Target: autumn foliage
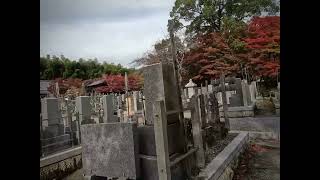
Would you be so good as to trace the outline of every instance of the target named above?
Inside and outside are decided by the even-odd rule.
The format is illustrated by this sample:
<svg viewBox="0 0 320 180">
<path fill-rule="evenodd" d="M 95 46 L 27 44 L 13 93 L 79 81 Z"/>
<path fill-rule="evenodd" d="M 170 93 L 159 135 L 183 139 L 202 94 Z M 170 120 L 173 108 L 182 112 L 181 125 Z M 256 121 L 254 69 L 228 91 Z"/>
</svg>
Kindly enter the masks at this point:
<svg viewBox="0 0 320 180">
<path fill-rule="evenodd" d="M 201 81 L 205 79 L 217 78 L 223 73 L 227 75 L 234 75 L 239 69 L 239 65 L 236 57 L 234 56 L 232 51 L 220 33 L 211 33 L 209 34 L 203 35 L 197 38 L 197 47 L 188 51 L 185 55 L 184 65 L 189 72 L 193 73 L 193 79 L 196 81 Z"/>
<path fill-rule="evenodd" d="M 121 93 L 125 92 L 125 77 L 119 74 L 120 75 L 105 75 L 101 78 L 96 78 L 98 79 L 88 81 L 89 83 L 98 80 L 102 79 L 106 81 L 107 85 L 95 88 L 96 93 Z M 82 81 L 81 79 L 68 78 L 66 79 L 58 78 L 53 81 L 50 85 L 48 89 L 49 91 L 55 95 L 57 95 L 56 92 L 56 83 L 58 83 L 59 87 L 59 94 L 62 95 L 68 94 L 68 91 L 72 90 L 78 92 L 77 94 L 81 93 L 82 84 L 85 84 L 86 81 Z M 137 74 L 133 73 L 128 75 L 128 85 L 129 91 L 138 90 L 140 90 L 142 86 L 143 82 L 142 77 Z"/>
<path fill-rule="evenodd" d="M 280 16 L 268 16 L 266 17 L 254 17 L 247 26 L 244 34 L 233 42 L 237 42 L 239 46 L 243 45 L 240 51 L 235 49 L 233 44 L 227 43 L 227 41 L 223 35 L 225 33 L 218 32 L 201 35 L 196 39 L 196 46 L 185 53 L 183 66 L 188 70 L 189 75 L 186 79 L 191 78 L 196 81 L 202 81 L 206 79 L 211 79 L 218 78 L 221 74 L 233 76 L 243 76 L 244 68 L 252 79 L 261 78 L 276 78 L 280 68 Z"/>
<path fill-rule="evenodd" d="M 248 30 L 247 37 L 243 39 L 249 51 L 248 57 L 249 61 L 248 67 L 250 67 L 254 75 L 261 77 L 276 77 L 279 71 L 280 67 L 280 16 L 268 16 L 266 17 L 254 17 L 251 21 L 249 25 Z"/>
<path fill-rule="evenodd" d="M 107 85 L 105 86 L 101 86 L 96 88 L 95 91 L 99 93 L 110 93 L 112 92 L 117 93 L 121 93 L 125 91 L 125 76 L 119 75 L 104 75 L 103 79 L 106 81 Z M 140 76 L 135 74 L 132 74 L 128 76 L 128 88 L 130 91 L 135 90 L 140 90 L 140 89 L 142 85 L 142 80 Z"/>
<path fill-rule="evenodd" d="M 48 91 L 56 95 L 56 83 L 58 83 L 59 87 L 59 94 L 64 94 L 66 93 L 68 89 L 78 89 L 80 92 L 80 90 L 82 86 L 82 80 L 77 78 L 66 78 L 68 79 L 57 78 L 52 82 L 48 88 Z"/>
</svg>

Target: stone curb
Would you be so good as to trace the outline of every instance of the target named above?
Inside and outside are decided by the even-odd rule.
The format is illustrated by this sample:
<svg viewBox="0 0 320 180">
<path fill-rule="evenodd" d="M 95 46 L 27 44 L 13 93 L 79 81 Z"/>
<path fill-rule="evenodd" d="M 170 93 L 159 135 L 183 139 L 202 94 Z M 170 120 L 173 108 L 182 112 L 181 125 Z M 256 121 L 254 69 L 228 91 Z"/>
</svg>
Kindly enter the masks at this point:
<svg viewBox="0 0 320 180">
<path fill-rule="evenodd" d="M 267 140 L 269 139 L 280 140 L 280 134 L 276 132 L 266 131 L 243 131 L 237 130 L 233 130 L 228 133 L 238 133 L 245 132 L 249 133 L 249 138 L 252 139 L 257 139 L 255 138 L 262 139 L 267 139 Z"/>
<path fill-rule="evenodd" d="M 77 147 L 61 152 L 51 155 L 48 156 L 40 159 L 40 168 L 59 162 L 64 160 L 81 154 L 82 152 L 82 147 L 80 146 L 78 147 Z"/>
<path fill-rule="evenodd" d="M 200 179 L 209 180 L 217 180 L 222 174 L 228 166 L 232 161 L 233 160 L 238 157 L 241 151 L 244 147 L 249 141 L 249 134 L 246 132 L 240 132 L 238 136 L 234 138 L 228 146 L 221 152 L 209 163 L 205 169 L 200 172 L 199 177 Z"/>
</svg>

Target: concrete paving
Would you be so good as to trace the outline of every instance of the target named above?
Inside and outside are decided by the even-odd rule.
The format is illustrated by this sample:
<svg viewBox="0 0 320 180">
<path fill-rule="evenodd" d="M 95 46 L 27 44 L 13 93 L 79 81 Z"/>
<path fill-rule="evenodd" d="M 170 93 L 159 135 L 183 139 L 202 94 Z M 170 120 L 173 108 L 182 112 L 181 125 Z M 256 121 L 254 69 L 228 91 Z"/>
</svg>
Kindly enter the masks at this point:
<svg viewBox="0 0 320 180">
<path fill-rule="evenodd" d="M 274 116 L 269 116 L 267 117 L 256 117 L 236 118 L 230 118 L 230 126 L 231 130 L 251 131 L 268 132 L 280 132 L 280 117 Z"/>
<path fill-rule="evenodd" d="M 261 146 L 264 150 L 256 151 L 252 159 L 249 160 L 248 165 L 248 172 L 244 177 L 243 179 L 248 180 L 280 180 L 280 142 L 278 141 L 270 141 L 262 140 L 259 142 L 255 141 L 254 143 Z"/>
<path fill-rule="evenodd" d="M 237 118 L 230 118 L 230 129 L 233 131 L 245 131 L 249 132 L 250 139 L 262 138 L 263 139 L 276 139 L 280 141 L 280 117 L 274 116 L 269 116 L 267 117 L 257 117 Z"/>
</svg>

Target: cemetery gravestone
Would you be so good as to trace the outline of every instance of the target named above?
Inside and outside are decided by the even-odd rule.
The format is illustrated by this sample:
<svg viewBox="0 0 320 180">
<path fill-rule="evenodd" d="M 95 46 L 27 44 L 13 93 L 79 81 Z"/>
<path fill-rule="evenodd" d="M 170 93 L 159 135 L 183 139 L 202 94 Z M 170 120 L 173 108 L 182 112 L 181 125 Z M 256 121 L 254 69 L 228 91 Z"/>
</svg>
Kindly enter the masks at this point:
<svg viewBox="0 0 320 180">
<path fill-rule="evenodd" d="M 43 127 L 44 133 L 44 138 L 50 138 L 64 134 L 64 126 L 62 122 L 62 118 L 60 110 L 58 104 L 58 99 L 56 98 L 43 98 L 41 101 L 42 121 L 46 121 L 48 123 L 42 123 L 48 125 Z"/>
<path fill-rule="evenodd" d="M 142 178 L 146 180 L 157 179 L 158 175 L 155 139 L 153 123 L 154 125 L 154 103 L 159 100 L 163 100 L 165 108 L 167 123 L 168 152 L 170 156 L 171 155 L 184 152 L 183 140 L 183 133 L 179 120 L 179 114 L 181 110 L 179 107 L 179 103 L 178 90 L 174 73 L 173 65 L 169 64 L 164 64 L 161 63 L 157 64 L 151 65 L 144 68 L 144 90 L 146 113 L 146 126 L 138 127 L 140 148 L 140 154 L 143 171 Z M 172 169 L 172 176 L 176 177 L 179 174 L 183 174 L 182 172 L 181 163 L 174 169 L 179 169 L 179 173 Z"/>
<path fill-rule="evenodd" d="M 83 124 L 92 123 L 95 121 L 91 120 L 91 110 L 90 97 L 88 96 L 78 96 L 80 97 L 76 97 L 76 106 L 79 114 L 79 118 L 80 124 Z"/>
<path fill-rule="evenodd" d="M 114 96 L 112 95 L 104 95 L 102 98 L 103 109 L 104 113 L 103 120 L 105 123 L 116 122 L 117 122 L 117 118 L 114 114 Z"/>
<path fill-rule="evenodd" d="M 133 179 L 138 179 L 140 176 L 140 160 L 138 156 L 139 150 L 137 132 L 137 125 L 134 123 L 104 123 L 100 124 L 86 124 L 81 126 L 81 134 L 83 153 L 82 159 L 83 163 L 84 174 L 88 176 L 99 176 L 111 178 L 122 177 Z"/>
</svg>

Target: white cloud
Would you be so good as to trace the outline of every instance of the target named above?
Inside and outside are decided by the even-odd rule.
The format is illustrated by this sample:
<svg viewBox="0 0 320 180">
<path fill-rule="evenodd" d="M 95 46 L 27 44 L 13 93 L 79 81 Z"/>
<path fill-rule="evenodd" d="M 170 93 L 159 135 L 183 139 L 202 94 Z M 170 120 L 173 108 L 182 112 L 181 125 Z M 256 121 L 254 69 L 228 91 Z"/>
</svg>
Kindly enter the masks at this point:
<svg viewBox="0 0 320 180">
<path fill-rule="evenodd" d="M 162 1 L 132 0 L 121 1 L 109 0 L 49 0 L 41 0 L 41 11 L 40 38 L 40 55 L 51 54 L 59 55 L 62 54 L 70 58 L 91 58 L 96 57 L 100 60 L 108 60 L 125 65 L 145 52 L 150 49 L 155 42 L 166 35 L 167 21 L 169 17 L 169 13 L 175 0 Z"/>
<path fill-rule="evenodd" d="M 68 25 L 64 24 L 60 25 L 41 25 L 40 41 L 42 52 L 42 54 L 63 54 L 67 57 L 73 58 L 88 57 L 94 57 L 113 60 L 116 63 L 126 64 L 135 58 L 142 55 L 146 50 L 151 49 L 154 42 L 163 37 L 166 33 L 166 17 L 160 15 L 129 22 L 109 23 L 99 22 L 94 22 L 83 24 L 78 24 Z"/>
</svg>

